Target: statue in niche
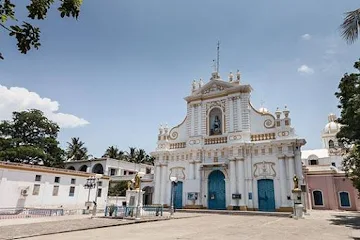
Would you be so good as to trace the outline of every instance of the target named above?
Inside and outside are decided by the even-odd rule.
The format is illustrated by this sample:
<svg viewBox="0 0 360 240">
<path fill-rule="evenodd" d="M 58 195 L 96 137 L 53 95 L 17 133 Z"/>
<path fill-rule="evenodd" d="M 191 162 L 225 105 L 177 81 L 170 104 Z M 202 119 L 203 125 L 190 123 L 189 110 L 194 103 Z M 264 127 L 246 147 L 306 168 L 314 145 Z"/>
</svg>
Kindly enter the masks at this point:
<svg viewBox="0 0 360 240">
<path fill-rule="evenodd" d="M 222 133 L 222 113 L 221 109 L 216 107 L 211 110 L 209 114 L 209 135 L 221 135 Z"/>
<path fill-rule="evenodd" d="M 221 127 L 221 121 L 219 116 L 218 115 L 214 115 L 216 116 L 213 116 L 211 120 L 213 120 L 210 122 L 212 122 L 210 130 L 210 135 L 220 135 L 222 134 Z"/>
</svg>

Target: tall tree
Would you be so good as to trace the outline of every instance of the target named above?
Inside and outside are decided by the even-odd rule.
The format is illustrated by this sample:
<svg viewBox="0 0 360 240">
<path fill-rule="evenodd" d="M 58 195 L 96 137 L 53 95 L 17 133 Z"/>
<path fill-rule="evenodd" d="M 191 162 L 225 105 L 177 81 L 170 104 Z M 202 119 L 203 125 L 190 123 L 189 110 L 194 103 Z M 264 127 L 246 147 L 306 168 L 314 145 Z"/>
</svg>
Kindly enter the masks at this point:
<svg viewBox="0 0 360 240">
<path fill-rule="evenodd" d="M 342 126 L 337 136 L 340 142 L 345 146 L 346 154 L 343 162 L 344 168 L 348 176 L 350 176 L 353 181 L 354 186 L 360 191 L 360 74 L 358 73 L 353 73 L 349 74 L 345 74 L 340 81 L 339 86 L 339 91 L 335 93 L 336 97 L 340 100 L 338 106 L 341 110 L 341 115 L 338 121 Z M 354 63 L 354 67 L 359 72 L 360 70 L 360 60 Z"/>
<path fill-rule="evenodd" d="M 18 112 L 13 112 L 13 117 L 12 121 L 2 121 L 0 124 L 0 161 L 6 161 L 33 164 L 41 164 L 46 166 L 59 167 L 63 167 L 64 151 L 59 147 L 59 143 L 57 140 L 57 135 L 59 131 L 59 126 L 45 117 L 43 113 L 39 110 L 33 109 L 33 110 Z"/>
<path fill-rule="evenodd" d="M 114 159 L 123 160 L 125 156 L 123 151 L 119 150 L 118 148 L 114 146 L 109 146 L 111 147 L 108 147 L 103 156 L 104 157 L 106 157 Z"/>
<path fill-rule="evenodd" d="M 67 158 L 69 159 L 76 160 L 87 160 L 88 158 L 89 157 L 87 148 L 84 145 L 86 144 L 83 142 L 79 140 L 81 139 L 74 137 L 71 140 L 71 142 L 68 142 L 67 154 Z"/>
<path fill-rule="evenodd" d="M 343 22 L 340 27 L 342 32 L 341 34 L 344 39 L 350 44 L 354 43 L 358 38 L 359 34 L 360 22 L 360 8 L 355 10 L 351 11 L 345 13 L 345 17 Z"/>
<path fill-rule="evenodd" d="M 127 161 L 131 162 L 135 162 L 135 160 L 137 156 L 137 149 L 134 147 L 129 147 L 129 151 L 127 152 L 126 153 L 126 157 Z"/>
<path fill-rule="evenodd" d="M 10 22 L 20 22 L 16 17 L 15 12 L 17 10 L 13 0 L 0 0 L 0 27 L 4 29 L 9 35 L 16 38 L 17 42 L 18 49 L 21 53 L 26 54 L 32 47 L 36 49 L 40 48 L 40 29 L 23 20 L 21 25 L 11 25 L 9 20 L 13 20 Z M 28 13 L 28 18 L 32 20 L 44 20 L 50 7 L 55 4 L 59 4 L 58 10 L 62 18 L 67 17 L 72 17 L 77 19 L 80 12 L 80 8 L 82 4 L 82 0 L 27 0 L 28 4 L 26 6 Z M 0 59 L 3 59 L 1 52 L 0 53 Z"/>
</svg>

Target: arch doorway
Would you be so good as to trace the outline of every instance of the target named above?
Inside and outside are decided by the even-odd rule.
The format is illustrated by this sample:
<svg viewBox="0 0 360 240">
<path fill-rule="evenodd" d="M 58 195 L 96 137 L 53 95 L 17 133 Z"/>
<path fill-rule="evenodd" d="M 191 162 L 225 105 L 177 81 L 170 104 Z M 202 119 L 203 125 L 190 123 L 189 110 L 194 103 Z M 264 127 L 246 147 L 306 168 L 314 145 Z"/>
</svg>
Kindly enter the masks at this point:
<svg viewBox="0 0 360 240">
<path fill-rule="evenodd" d="M 258 180 L 258 197 L 259 211 L 275 211 L 275 204 L 274 189 L 274 185 L 273 180 L 269 179 L 260 179 L 262 180 Z"/>
<path fill-rule="evenodd" d="M 212 172 L 211 173 L 208 178 L 208 208 L 211 209 L 226 209 L 225 188 L 225 176 L 220 170 L 216 170 Z"/>
<path fill-rule="evenodd" d="M 153 188 L 154 187 L 150 187 L 148 186 L 143 189 L 144 193 L 143 198 L 143 204 L 146 205 L 150 205 L 152 204 Z"/>
<path fill-rule="evenodd" d="M 104 172 L 102 164 L 98 163 L 95 165 L 94 166 L 92 170 L 93 173 L 100 174 L 104 174 Z"/>
<path fill-rule="evenodd" d="M 66 169 L 71 170 L 75 170 L 75 167 L 71 166 L 70 166 Z"/>
<path fill-rule="evenodd" d="M 177 182 L 175 186 L 173 187 L 175 187 L 174 192 L 174 208 L 177 209 L 181 209 L 183 206 L 182 200 L 183 198 L 183 182 Z"/>
<path fill-rule="evenodd" d="M 88 166 L 84 165 L 80 167 L 79 171 L 86 172 L 87 171 L 87 167 Z"/>
</svg>

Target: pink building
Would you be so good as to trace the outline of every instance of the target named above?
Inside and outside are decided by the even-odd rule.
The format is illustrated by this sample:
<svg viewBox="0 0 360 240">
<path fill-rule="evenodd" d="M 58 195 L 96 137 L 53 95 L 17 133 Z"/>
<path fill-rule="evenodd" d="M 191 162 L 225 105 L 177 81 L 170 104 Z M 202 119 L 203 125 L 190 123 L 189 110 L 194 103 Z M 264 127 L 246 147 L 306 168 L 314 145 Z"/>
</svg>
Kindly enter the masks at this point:
<svg viewBox="0 0 360 240">
<path fill-rule="evenodd" d="M 305 203 L 307 209 L 347 210 L 354 211 L 360 210 L 360 201 L 358 197 L 358 191 L 352 186 L 352 181 L 345 176 L 345 173 L 342 169 L 342 148 L 336 139 L 336 135 L 340 128 L 339 124 L 335 122 L 336 118 L 335 114 L 330 114 L 328 118 L 329 121 L 322 132 L 323 149 L 307 150 L 302 150 L 302 158 L 304 173 L 304 181 L 306 185 L 306 196 Z"/>
</svg>

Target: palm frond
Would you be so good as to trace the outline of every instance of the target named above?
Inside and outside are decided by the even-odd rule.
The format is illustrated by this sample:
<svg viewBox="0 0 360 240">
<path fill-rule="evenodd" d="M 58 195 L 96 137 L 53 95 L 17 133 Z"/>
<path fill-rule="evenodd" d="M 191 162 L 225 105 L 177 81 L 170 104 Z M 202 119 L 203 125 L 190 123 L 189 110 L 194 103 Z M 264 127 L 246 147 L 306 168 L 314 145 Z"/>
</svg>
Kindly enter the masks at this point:
<svg viewBox="0 0 360 240">
<path fill-rule="evenodd" d="M 340 27 L 342 31 L 341 36 L 345 39 L 348 44 L 352 44 L 353 43 L 357 40 L 359 36 L 360 20 L 360 8 L 353 11 L 346 12 L 344 20 Z"/>
</svg>

